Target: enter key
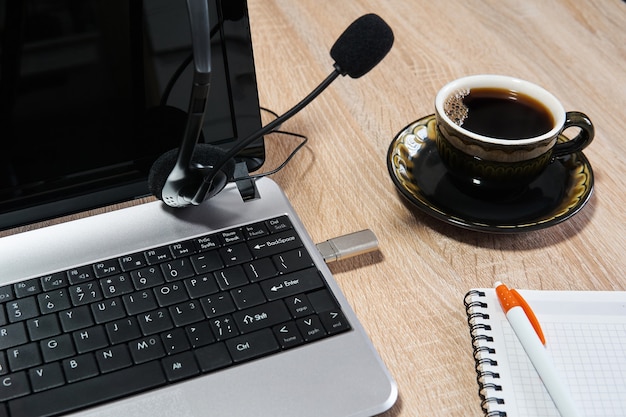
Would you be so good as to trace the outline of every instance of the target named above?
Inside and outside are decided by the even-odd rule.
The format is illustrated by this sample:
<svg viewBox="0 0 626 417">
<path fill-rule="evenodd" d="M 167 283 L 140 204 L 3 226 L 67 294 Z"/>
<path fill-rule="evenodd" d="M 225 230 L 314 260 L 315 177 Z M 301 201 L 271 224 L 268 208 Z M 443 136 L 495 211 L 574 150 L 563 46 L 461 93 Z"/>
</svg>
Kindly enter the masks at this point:
<svg viewBox="0 0 626 417">
<path fill-rule="evenodd" d="M 303 270 L 288 274 L 283 275 L 261 282 L 261 286 L 268 300 L 274 300 L 310 291 L 324 286 L 323 282 L 316 268 L 309 268 Z"/>
</svg>

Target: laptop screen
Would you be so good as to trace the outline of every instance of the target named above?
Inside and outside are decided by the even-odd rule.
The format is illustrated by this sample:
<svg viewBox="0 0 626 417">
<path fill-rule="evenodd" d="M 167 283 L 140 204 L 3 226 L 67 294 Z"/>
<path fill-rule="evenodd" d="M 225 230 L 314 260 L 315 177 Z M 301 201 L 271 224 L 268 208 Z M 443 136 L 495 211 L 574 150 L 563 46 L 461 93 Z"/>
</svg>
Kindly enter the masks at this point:
<svg viewBox="0 0 626 417">
<path fill-rule="evenodd" d="M 120 202 L 148 195 L 146 179 L 152 162 L 165 151 L 179 146 L 184 129 L 192 81 L 191 40 L 186 2 L 182 0 L 89 0 L 69 1 L 26 0 L 0 2 L 0 230 L 12 227 Z M 209 0 L 212 62 L 211 85 L 201 142 L 216 144 L 227 149 L 261 127 L 260 115 L 246 0 Z M 259 139 L 243 152 L 250 171 L 258 169 L 264 161 L 263 139 Z"/>
</svg>

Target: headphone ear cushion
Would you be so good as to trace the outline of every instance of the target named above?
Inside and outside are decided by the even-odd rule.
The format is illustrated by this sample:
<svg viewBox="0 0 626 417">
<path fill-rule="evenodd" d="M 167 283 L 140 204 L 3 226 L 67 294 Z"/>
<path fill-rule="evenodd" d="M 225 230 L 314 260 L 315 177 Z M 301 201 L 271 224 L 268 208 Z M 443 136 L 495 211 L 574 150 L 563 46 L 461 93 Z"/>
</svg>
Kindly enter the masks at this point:
<svg viewBox="0 0 626 417">
<path fill-rule="evenodd" d="M 168 151 L 163 154 L 153 163 L 148 176 L 148 189 L 157 199 L 162 199 L 162 192 L 168 177 L 176 164 L 178 153 L 178 148 Z M 195 146 L 191 164 L 197 164 L 206 167 L 211 167 L 221 162 L 226 154 L 223 149 L 213 145 L 199 143 Z M 216 181 L 221 189 L 211 191 L 208 195 L 213 196 L 222 189 L 226 182 L 233 178 L 235 167 L 235 160 L 229 159 L 215 176 L 220 177 L 220 181 Z"/>
</svg>

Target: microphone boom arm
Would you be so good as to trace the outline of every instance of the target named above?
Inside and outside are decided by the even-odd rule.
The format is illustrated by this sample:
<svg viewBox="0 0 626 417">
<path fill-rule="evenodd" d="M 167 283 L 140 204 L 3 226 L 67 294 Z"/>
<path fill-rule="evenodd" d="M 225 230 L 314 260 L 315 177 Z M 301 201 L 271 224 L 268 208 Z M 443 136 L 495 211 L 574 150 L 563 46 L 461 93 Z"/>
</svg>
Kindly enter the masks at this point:
<svg viewBox="0 0 626 417">
<path fill-rule="evenodd" d="M 216 187 L 211 187 L 214 177 L 214 173 L 218 172 L 229 160 L 233 158 L 243 149 L 251 143 L 264 135 L 269 133 L 296 114 L 305 107 L 327 88 L 332 82 L 342 74 L 336 66 L 334 71 L 314 89 L 311 93 L 285 113 L 272 121 L 259 130 L 253 133 L 239 143 L 225 154 L 221 160 L 210 169 L 208 175 L 206 175 L 198 193 L 191 199 L 191 204 L 197 205 L 204 201 L 208 192 Z"/>
</svg>

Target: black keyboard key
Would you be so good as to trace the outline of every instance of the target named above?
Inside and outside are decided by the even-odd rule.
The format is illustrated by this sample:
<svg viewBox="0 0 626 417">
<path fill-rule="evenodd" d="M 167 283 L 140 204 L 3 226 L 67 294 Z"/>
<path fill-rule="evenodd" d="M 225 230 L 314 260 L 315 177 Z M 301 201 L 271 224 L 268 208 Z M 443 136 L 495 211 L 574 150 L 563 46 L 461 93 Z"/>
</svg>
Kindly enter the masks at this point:
<svg viewBox="0 0 626 417">
<path fill-rule="evenodd" d="M 98 367 L 95 358 L 91 353 L 78 356 L 62 361 L 62 366 L 67 380 L 70 384 L 78 381 L 96 376 L 99 374 Z"/>
<path fill-rule="evenodd" d="M 189 298 L 183 283 L 181 282 L 175 282 L 159 286 L 153 289 L 159 306 L 163 307 L 168 306 L 186 301 Z"/>
<path fill-rule="evenodd" d="M 295 322 L 288 322 L 275 326 L 273 329 L 274 334 L 279 343 L 282 349 L 286 349 L 294 347 L 304 343 L 304 340 L 301 335 L 299 331 Z"/>
<path fill-rule="evenodd" d="M 0 327 L 0 349 L 4 349 L 19 345 L 26 343 L 28 339 L 24 323 L 20 322 L 13 324 L 7 325 Z"/>
<path fill-rule="evenodd" d="M 231 315 L 227 315 L 217 318 L 211 319 L 210 322 L 211 329 L 216 338 L 220 341 L 237 336 L 239 332 Z"/>
<path fill-rule="evenodd" d="M 59 334 L 61 331 L 61 329 L 56 315 L 48 315 L 28 320 L 26 323 L 27 328 L 30 339 L 35 341 L 50 337 Z"/>
<path fill-rule="evenodd" d="M 249 333 L 265 327 L 270 327 L 290 319 L 290 315 L 285 305 L 282 301 L 277 301 L 264 304 L 234 313 L 233 317 L 241 333 Z"/>
<path fill-rule="evenodd" d="M 166 352 L 169 356 L 170 355 L 189 350 L 190 349 L 190 345 L 184 330 L 180 328 L 178 328 L 171 331 L 165 332 L 161 334 L 161 338 Z"/>
<path fill-rule="evenodd" d="M 192 352 L 185 352 L 162 359 L 162 362 L 168 381 L 172 382 L 191 377 L 199 373 L 200 371 L 198 365 Z"/>
<path fill-rule="evenodd" d="M 197 274 L 203 274 L 217 270 L 222 268 L 223 264 L 222 260 L 217 251 L 208 251 L 210 252 L 205 252 L 198 255 L 193 255 L 190 259 Z"/>
<path fill-rule="evenodd" d="M 66 289 L 57 289 L 37 296 L 38 303 L 42 314 L 46 314 L 55 312 L 67 309 L 71 307 L 70 298 L 68 294 Z"/>
<path fill-rule="evenodd" d="M 234 266 L 215 272 L 214 275 L 219 286 L 223 290 L 227 290 L 241 286 L 247 284 L 248 280 L 246 274 L 241 266 Z"/>
<path fill-rule="evenodd" d="M 187 336 L 192 346 L 192 347 L 196 348 L 210 344 L 216 341 L 214 337 L 209 325 L 206 321 L 202 321 L 188 326 L 185 329 Z"/>
<path fill-rule="evenodd" d="M 101 290 L 99 286 L 96 281 L 91 281 L 76 285 L 69 288 L 70 297 L 74 306 L 85 305 L 97 301 L 101 300 L 103 298 Z"/>
<path fill-rule="evenodd" d="M 170 307 L 169 309 L 171 317 L 176 327 L 180 327 L 203 320 L 205 317 L 202 309 L 200 305 L 197 301 L 190 301 Z"/>
<path fill-rule="evenodd" d="M 252 282 L 257 282 L 269 278 L 273 277 L 278 275 L 278 271 L 276 267 L 270 258 L 262 258 L 252 262 L 246 263 L 242 265 L 251 283 Z"/>
<path fill-rule="evenodd" d="M 6 308 L 9 322 L 15 322 L 25 320 L 39 315 L 39 311 L 38 309 L 37 302 L 34 296 L 25 298 L 17 299 L 6 304 Z"/>
<path fill-rule="evenodd" d="M 172 259 L 171 253 L 168 247 L 160 247 L 149 250 L 145 251 L 145 256 L 148 262 L 148 264 L 152 265 L 160 263 Z"/>
<path fill-rule="evenodd" d="M 123 304 L 120 298 L 111 298 L 95 303 L 91 305 L 91 309 L 96 323 L 103 323 L 119 319 L 126 317 L 126 312 L 124 308 Z"/>
<path fill-rule="evenodd" d="M 269 234 L 266 224 L 262 222 L 254 224 L 250 225 L 247 225 L 242 228 L 242 230 L 246 238 L 247 239 L 251 239 L 261 237 Z"/>
<path fill-rule="evenodd" d="M 132 281 L 129 274 L 124 273 L 122 274 L 118 274 L 99 280 L 100 284 L 103 294 L 105 298 L 109 298 L 119 296 L 133 292 L 135 290 L 133 286 Z"/>
<path fill-rule="evenodd" d="M 219 249 L 219 252 L 224 262 L 224 265 L 228 267 L 253 260 L 253 258 L 246 244 L 244 243 L 240 243 L 227 246 Z"/>
<path fill-rule="evenodd" d="M 262 330 L 230 339 L 225 342 L 230 354 L 235 363 L 253 359 L 279 350 L 279 346 L 275 338 L 271 329 L 262 329 Z"/>
<path fill-rule="evenodd" d="M 280 271 L 280 272 L 285 274 L 291 272 L 314 266 L 313 262 L 307 251 L 302 248 L 293 250 L 273 256 L 273 261 Z"/>
<path fill-rule="evenodd" d="M 265 237 L 248 241 L 250 251 L 256 260 L 257 259 L 263 257 L 267 257 L 292 250 L 302 246 L 302 243 L 297 233 L 293 230 L 286 230 L 288 231 L 269 235 Z"/>
<path fill-rule="evenodd" d="M 2 382 L 0 385 L 0 401 L 5 401 L 26 395 L 31 393 L 27 375 L 25 371 L 21 371 L 15 373 L 6 375 L 2 377 Z"/>
<path fill-rule="evenodd" d="M 41 277 L 41 283 L 43 291 L 50 291 L 55 289 L 67 287 L 68 285 L 67 275 L 63 272 L 59 272 Z"/>
<path fill-rule="evenodd" d="M 134 285 L 137 290 L 141 290 L 153 287 L 161 284 L 165 282 L 161 269 L 157 266 L 152 266 L 133 271 L 131 273 L 131 277 L 133 281 Z"/>
<path fill-rule="evenodd" d="M 164 263 L 160 265 L 166 281 L 170 282 L 179 280 L 191 277 L 195 275 L 194 270 L 189 258 L 180 258 Z"/>
<path fill-rule="evenodd" d="M 106 331 L 112 344 L 117 344 L 129 341 L 138 338 L 142 336 L 138 323 L 134 317 L 127 318 L 105 324 Z"/>
<path fill-rule="evenodd" d="M 45 362 L 50 362 L 70 357 L 76 354 L 75 349 L 69 334 L 64 334 L 40 341 L 40 346 L 42 353 Z"/>
<path fill-rule="evenodd" d="M 228 245 L 236 243 L 243 242 L 245 239 L 243 232 L 239 229 L 233 229 L 224 231 L 218 234 L 224 244 Z"/>
<path fill-rule="evenodd" d="M 11 371 L 15 372 L 16 371 L 25 369 L 42 364 L 42 359 L 38 347 L 36 343 L 30 343 L 24 345 L 18 346 L 7 350 L 6 353 L 7 358 Z"/>
<path fill-rule="evenodd" d="M 107 348 L 95 352 L 96 361 L 102 373 L 106 373 L 118 370 L 132 365 L 133 363 L 130 354 L 126 345 L 119 345 Z"/>
<path fill-rule="evenodd" d="M 129 314 L 132 315 L 138 314 L 154 309 L 158 307 L 154 293 L 150 290 L 146 290 L 144 291 L 139 291 L 135 293 L 129 294 L 122 297 L 123 302 Z"/>
<path fill-rule="evenodd" d="M 100 376 L 35 394 L 31 396 L 17 399 L 9 402 L 9 408 L 12 416 L 22 416 L 37 417 L 68 413 L 85 407 L 95 405 L 103 402 L 163 385 L 166 381 L 161 366 L 158 362 L 150 362 L 141 365 L 106 374 Z"/>
<path fill-rule="evenodd" d="M 62 327 L 65 332 L 69 332 L 83 328 L 88 327 L 94 324 L 93 318 L 91 314 L 89 306 L 83 306 L 60 312 L 59 317 Z"/>
<path fill-rule="evenodd" d="M 8 302 L 9 301 L 15 298 L 14 296 L 13 289 L 11 285 L 8 285 L 0 287 L 0 303 Z"/>
<path fill-rule="evenodd" d="M 97 326 L 77 331 L 72 334 L 78 353 L 83 353 L 106 347 L 109 345 L 105 330 L 103 326 Z"/>
<path fill-rule="evenodd" d="M 60 363 L 54 361 L 53 363 L 47 364 L 40 367 L 33 368 L 28 371 L 28 375 L 34 392 L 38 392 L 60 386 L 65 384 L 65 378 Z"/>
<path fill-rule="evenodd" d="M 76 268 L 71 269 L 67 271 L 67 276 L 70 284 L 76 284 L 92 280 L 95 275 L 91 266 L 89 264 L 88 266 L 84 266 Z"/>
<path fill-rule="evenodd" d="M 298 327 L 306 342 L 317 340 L 322 338 L 327 334 L 320 320 L 317 316 L 314 315 L 299 319 L 296 322 Z"/>
<path fill-rule="evenodd" d="M 96 278 L 101 278 L 120 273 L 121 271 L 121 267 L 119 261 L 116 259 L 110 259 L 104 261 L 98 262 L 93 265 L 94 270 Z"/>
<path fill-rule="evenodd" d="M 230 292 L 233 299 L 237 308 L 242 309 L 258 305 L 264 303 L 266 300 L 264 295 L 259 285 L 257 284 L 252 284 L 232 290 Z"/>
<path fill-rule="evenodd" d="M 274 300 L 321 288 L 324 284 L 316 268 L 310 268 L 263 281 L 260 284 L 268 300 Z"/>
<path fill-rule="evenodd" d="M 281 216 L 276 218 L 268 220 L 265 222 L 269 229 L 271 233 L 279 232 L 290 229 L 292 228 L 292 224 L 287 216 Z"/>
<path fill-rule="evenodd" d="M 37 278 L 31 279 L 14 284 L 14 289 L 16 297 L 20 298 L 38 294 L 42 291 L 41 289 L 40 280 Z"/>
<path fill-rule="evenodd" d="M 198 238 L 194 240 L 194 244 L 198 252 L 202 252 L 217 248 L 221 245 L 217 236 L 218 235 L 209 235 Z"/>
<path fill-rule="evenodd" d="M 319 314 L 319 317 L 324 327 L 329 335 L 336 334 L 350 329 L 350 325 L 349 325 L 347 320 L 343 314 L 340 310 L 333 310 L 331 311 L 327 311 Z"/>
<path fill-rule="evenodd" d="M 219 288 L 213 274 L 207 274 L 205 275 L 198 276 L 184 280 L 184 284 L 191 298 L 198 298 L 218 292 Z"/>
<path fill-rule="evenodd" d="M 200 348 L 194 351 L 195 356 L 202 372 L 209 372 L 228 366 L 232 364 L 232 360 L 224 343 L 218 343 Z"/>
<path fill-rule="evenodd" d="M 225 292 L 220 293 L 204 297 L 200 300 L 204 311 L 205 311 L 206 317 L 210 318 L 223 315 L 232 312 L 236 310 L 234 303 L 231 296 Z"/>
<path fill-rule="evenodd" d="M 175 258 L 183 257 L 184 256 L 188 256 L 195 253 L 196 251 L 195 247 L 194 242 L 190 240 L 190 241 L 181 242 L 170 245 L 170 250 Z"/>
<path fill-rule="evenodd" d="M 133 361 L 137 364 L 146 362 L 161 358 L 166 354 L 162 343 L 158 335 L 153 335 L 129 343 L 128 345 Z"/>
<path fill-rule="evenodd" d="M 149 335 L 162 332 L 173 328 L 173 324 L 168 310 L 164 308 L 156 310 L 150 311 L 137 316 L 138 323 L 144 335 Z"/>
<path fill-rule="evenodd" d="M 291 313 L 294 318 L 302 317 L 310 315 L 315 313 L 314 309 L 308 298 L 305 294 L 300 294 L 285 298 L 284 301 Z"/>
<path fill-rule="evenodd" d="M 143 253 L 134 253 L 136 254 L 131 254 L 123 256 L 118 258 L 123 271 L 129 271 L 143 267 L 147 265 L 145 257 Z"/>
</svg>

